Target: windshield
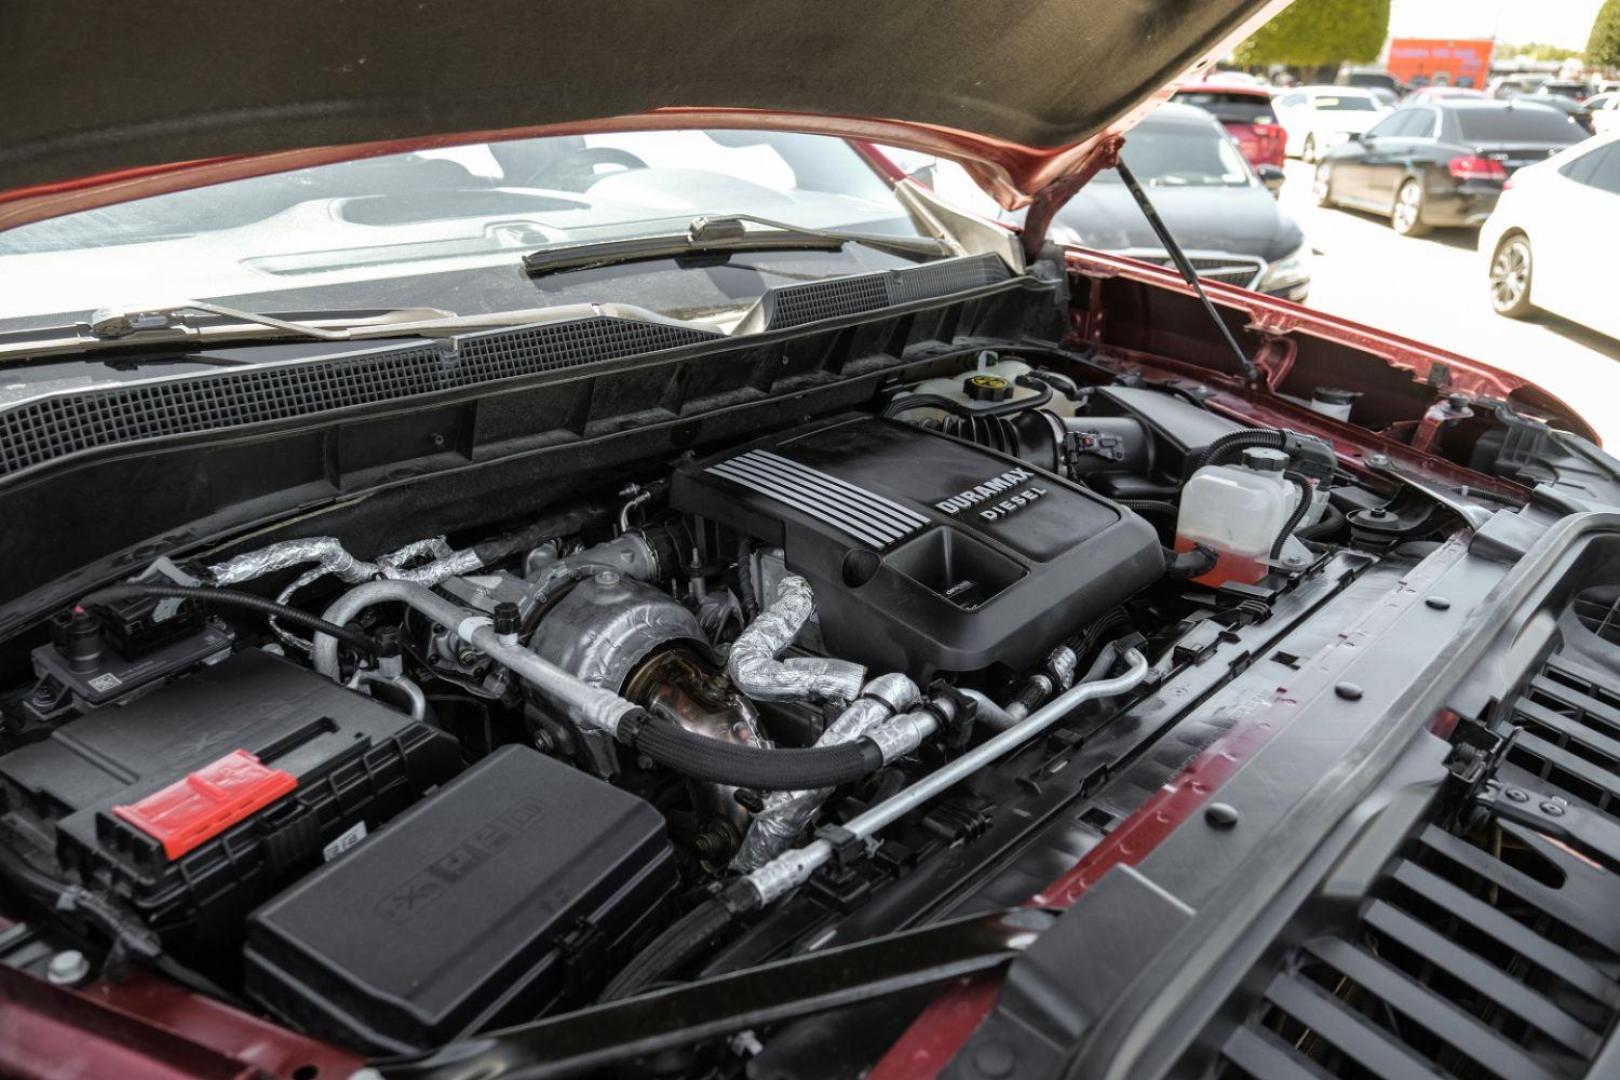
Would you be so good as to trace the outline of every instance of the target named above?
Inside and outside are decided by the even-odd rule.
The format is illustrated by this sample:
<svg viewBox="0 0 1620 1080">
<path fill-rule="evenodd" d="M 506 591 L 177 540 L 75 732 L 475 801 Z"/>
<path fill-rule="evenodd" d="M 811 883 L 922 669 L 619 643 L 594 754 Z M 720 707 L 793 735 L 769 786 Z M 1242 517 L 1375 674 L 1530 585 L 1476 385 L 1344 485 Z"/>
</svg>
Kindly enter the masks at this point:
<svg viewBox="0 0 1620 1080">
<path fill-rule="evenodd" d="M 888 185 L 851 145 L 839 139 L 805 134 L 692 130 L 537 138 L 407 153 L 321 166 L 156 196 L 31 224 L 0 233 L 0 318 L 82 310 L 150 300 L 206 299 L 520 262 L 521 255 L 555 244 L 683 231 L 691 217 L 707 214 L 750 214 L 801 226 L 911 236 L 919 233 Z"/>
<path fill-rule="evenodd" d="M 1319 96 L 1313 99 L 1313 107 L 1319 111 L 1376 111 L 1378 107 L 1376 100 L 1370 96 L 1350 95 L 1336 95 L 1332 96 Z"/>
<path fill-rule="evenodd" d="M 1224 123 L 1275 123 L 1274 110 L 1268 98 L 1251 94 L 1205 91 L 1184 91 L 1174 95 L 1173 101 L 1205 109 Z"/>
<path fill-rule="evenodd" d="M 1541 143 L 1574 143 L 1586 138 L 1586 133 L 1573 119 L 1549 107 L 1532 105 L 1526 107 L 1458 110 L 1457 117 L 1460 133 L 1466 142 L 1519 141 Z"/>
<path fill-rule="evenodd" d="M 1150 120 L 1133 129 L 1121 153 L 1122 158 L 1140 182 L 1153 186 L 1172 187 L 1248 186 L 1256 181 L 1241 154 L 1224 133 L 1208 126 L 1182 123 L 1170 124 L 1155 123 Z M 1093 183 L 1120 183 L 1117 171 L 1105 170 L 1097 175 Z"/>
</svg>

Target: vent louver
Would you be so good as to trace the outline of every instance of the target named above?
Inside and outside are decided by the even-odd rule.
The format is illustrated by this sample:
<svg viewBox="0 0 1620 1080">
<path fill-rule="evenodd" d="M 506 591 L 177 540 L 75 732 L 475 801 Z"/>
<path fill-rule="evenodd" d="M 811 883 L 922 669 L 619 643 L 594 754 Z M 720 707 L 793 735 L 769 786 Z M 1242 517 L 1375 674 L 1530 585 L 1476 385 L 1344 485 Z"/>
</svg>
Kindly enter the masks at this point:
<svg viewBox="0 0 1620 1080">
<path fill-rule="evenodd" d="M 877 311 L 888 306 L 949 295 L 1006 281 L 1012 273 L 998 256 L 988 254 L 956 258 L 883 273 L 833 279 L 775 288 L 762 297 L 766 327 L 775 331 L 820 320 Z"/>
<path fill-rule="evenodd" d="M 1353 920 L 1307 937 L 1250 985 L 1259 995 L 1236 1028 L 1217 1036 L 1216 1063 L 1199 1071 L 1226 1080 L 1391 1080 L 1402 1077 L 1447 1077 L 1456 1080 L 1558 1080 L 1588 1076 L 1620 1013 L 1620 876 L 1533 830 L 1495 818 L 1465 838 L 1431 823 L 1416 833 L 1359 904 Z M 1497 777 L 1501 782 L 1620 816 L 1620 695 L 1612 687 L 1618 681 L 1575 654 L 1554 654 L 1535 672 L 1505 712 L 1520 730 Z"/>
<path fill-rule="evenodd" d="M 1523 829 L 1503 827 L 1505 850 L 1495 854 L 1430 825 L 1381 882 L 1351 931 L 1312 937 L 1295 950 L 1265 988 L 1259 1010 L 1222 1045 L 1220 1077 L 1387 1079 L 1418 1076 L 1544 1080 L 1584 1076 L 1620 1009 L 1620 925 L 1610 904 L 1594 926 L 1589 903 L 1620 888 L 1615 878 Z"/>
</svg>

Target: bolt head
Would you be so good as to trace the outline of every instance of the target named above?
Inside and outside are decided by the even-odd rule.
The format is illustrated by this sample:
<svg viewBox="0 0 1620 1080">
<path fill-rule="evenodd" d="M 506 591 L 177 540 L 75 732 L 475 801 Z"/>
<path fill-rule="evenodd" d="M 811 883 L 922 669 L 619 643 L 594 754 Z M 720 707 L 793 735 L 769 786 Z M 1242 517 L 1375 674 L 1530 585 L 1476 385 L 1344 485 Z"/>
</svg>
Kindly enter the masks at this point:
<svg viewBox="0 0 1620 1080">
<path fill-rule="evenodd" d="M 1335 686 L 1335 693 L 1339 698 L 1349 701 L 1356 701 L 1362 698 L 1364 692 L 1358 684 L 1350 682 L 1341 682 Z"/>
<path fill-rule="evenodd" d="M 1447 598 L 1439 596 L 1430 596 L 1425 601 L 1426 606 L 1434 610 L 1441 611 L 1447 610 L 1452 605 Z"/>
<path fill-rule="evenodd" d="M 1508 800 L 1520 803 L 1525 803 L 1529 801 L 1529 795 L 1524 791 L 1519 789 L 1509 788 L 1503 793 Z"/>
<path fill-rule="evenodd" d="M 1549 816 L 1558 817 L 1565 815 L 1565 807 L 1555 802 L 1547 801 L 1540 804 L 1540 809 Z"/>
<path fill-rule="evenodd" d="M 1222 829 L 1230 829 L 1238 823 L 1240 815 L 1236 808 L 1226 803 L 1218 802 L 1212 804 L 1206 808 L 1204 816 L 1208 824 L 1215 828 Z"/>
<path fill-rule="evenodd" d="M 88 959 L 79 950 L 63 950 L 54 954 L 49 961 L 46 974 L 48 983 L 59 986 L 73 986 L 83 981 L 89 975 L 90 967 Z"/>
</svg>

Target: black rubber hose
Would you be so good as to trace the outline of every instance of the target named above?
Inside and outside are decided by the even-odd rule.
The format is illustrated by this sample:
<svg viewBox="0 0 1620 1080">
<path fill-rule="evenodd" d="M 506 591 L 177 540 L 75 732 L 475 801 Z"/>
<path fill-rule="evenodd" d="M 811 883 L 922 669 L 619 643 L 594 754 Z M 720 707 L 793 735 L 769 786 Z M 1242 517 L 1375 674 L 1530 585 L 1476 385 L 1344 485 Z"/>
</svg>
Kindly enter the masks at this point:
<svg viewBox="0 0 1620 1080">
<path fill-rule="evenodd" d="M 634 732 L 630 744 L 638 751 L 686 778 L 760 790 L 800 790 L 833 787 L 859 779 L 883 766 L 882 752 L 874 742 L 864 737 L 850 742 L 826 747 L 773 749 L 723 742 L 707 736 L 696 735 L 665 719 L 652 719 Z"/>
<path fill-rule="evenodd" d="M 1271 559 L 1278 558 L 1289 537 L 1309 510 L 1312 500 L 1314 489 L 1308 479 L 1298 472 L 1289 471 L 1284 473 L 1285 478 L 1293 482 L 1300 491 L 1300 498 L 1295 508 L 1283 525 L 1273 543 L 1270 552 Z"/>
<path fill-rule="evenodd" d="M 4 845 L 0 845 L 0 879 L 8 880 L 21 891 L 32 895 L 37 902 L 55 911 L 80 914 L 111 940 L 134 956 L 148 960 L 158 957 L 162 952 L 161 939 L 134 916 L 125 912 L 110 901 L 80 886 L 59 880 L 29 863 L 23 856 Z"/>
<path fill-rule="evenodd" d="M 572 536 L 609 515 L 606 506 L 588 503 L 567 508 L 548 515 L 518 531 L 475 544 L 472 549 L 482 564 L 486 566 L 517 553 L 535 548 L 547 540 Z"/>
<path fill-rule="evenodd" d="M 609 983 L 599 998 L 600 1002 L 610 1002 L 632 996 L 663 981 L 689 963 L 707 948 L 709 944 L 731 927 L 737 916 L 729 905 L 719 897 L 706 901 L 668 927 L 635 956 Z"/>
<path fill-rule="evenodd" d="M 1283 432 L 1272 430 L 1240 430 L 1220 437 L 1200 451 L 1193 461 L 1192 472 L 1206 465 L 1217 465 L 1233 459 L 1245 449 L 1254 448 L 1282 449 L 1286 444 L 1286 437 Z"/>
<path fill-rule="evenodd" d="M 319 633 L 327 634 L 371 656 L 377 652 L 377 643 L 370 635 L 354 629 L 337 625 L 307 612 L 249 593 L 231 589 L 132 582 L 109 586 L 90 594 L 81 601 L 81 606 L 139 597 L 151 597 L 193 599 L 205 605 L 237 607 L 272 615 L 282 621 Z"/>
<path fill-rule="evenodd" d="M 1343 511 L 1329 503 L 1325 508 L 1323 518 L 1315 524 L 1297 530 L 1297 535 L 1304 539 L 1314 540 L 1333 535 L 1346 525 L 1347 518 Z"/>
<path fill-rule="evenodd" d="M 1165 549 L 1164 553 L 1166 565 L 1165 576 L 1172 580 L 1187 580 L 1207 573 L 1214 569 L 1218 561 L 1218 554 L 1211 548 L 1204 545 L 1195 545 L 1192 549 L 1182 552 Z"/>
</svg>

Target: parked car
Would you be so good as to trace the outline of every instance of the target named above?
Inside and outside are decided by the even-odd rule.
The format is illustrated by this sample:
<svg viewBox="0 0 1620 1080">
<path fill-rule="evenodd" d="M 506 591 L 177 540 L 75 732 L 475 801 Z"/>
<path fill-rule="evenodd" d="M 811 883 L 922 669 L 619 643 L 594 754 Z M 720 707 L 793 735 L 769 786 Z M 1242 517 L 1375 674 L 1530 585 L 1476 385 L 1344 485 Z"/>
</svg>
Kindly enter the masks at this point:
<svg viewBox="0 0 1620 1080">
<path fill-rule="evenodd" d="M 1450 86 L 1424 86 L 1415 89 L 1403 99 L 1402 104 L 1415 104 L 1454 98 L 1484 98 L 1489 96 L 1484 91 L 1468 87 Z"/>
<path fill-rule="evenodd" d="M 1521 99 L 1506 101 L 1455 99 L 1403 107 L 1353 141 L 1330 152 L 1316 169 L 1312 192 L 1319 206 L 1345 206 L 1389 215 L 1394 229 L 1405 236 L 1420 236 L 1435 226 L 1478 226 L 1491 214 L 1505 182 L 1520 167 L 1540 161 L 1586 137 L 1586 132 L 1561 111 Z"/>
<path fill-rule="evenodd" d="M 1535 93 L 1564 97 L 1578 102 L 1583 101 L 1593 93 L 1593 88 L 1591 84 L 1584 81 L 1552 79 L 1542 84 Z"/>
<path fill-rule="evenodd" d="M 1523 168 L 1513 176 L 1480 233 L 1479 250 L 1484 256 L 1493 308 L 1500 314 L 1517 318 L 1543 309 L 1620 340 L 1620 300 L 1613 275 L 1603 269 L 1620 249 L 1620 135 L 1617 131 L 1576 145 L 1543 162 Z"/>
<path fill-rule="evenodd" d="M 1309 294 L 1310 248 L 1301 229 L 1236 150 L 1218 123 L 1199 107 L 1165 104 L 1133 129 L 1121 156 L 1150 194 L 1157 211 L 1187 253 L 1200 276 L 1301 302 Z M 1054 220 L 1054 235 L 1061 240 L 1169 266 L 1170 257 L 1115 171 L 1104 171 L 1062 208 Z M 1266 165 L 1259 167 L 1280 183 L 1280 169 Z"/>
<path fill-rule="evenodd" d="M 1408 87 L 1397 77 L 1382 67 L 1344 66 L 1335 78 L 1335 85 L 1367 89 L 1378 88 L 1398 96 L 1406 92 Z"/>
<path fill-rule="evenodd" d="M 1486 87 L 1486 92 L 1491 97 L 1504 100 L 1518 95 L 1535 93 L 1551 79 L 1545 74 L 1525 73 L 1498 76 L 1491 78 Z"/>
<path fill-rule="evenodd" d="M 1386 108 L 1370 91 L 1353 87 L 1319 86 L 1299 88 L 1275 95 L 1274 102 L 1278 118 L 1286 133 L 1286 153 L 1314 163 L 1323 153 L 1372 127 L 1385 115 Z"/>
<path fill-rule="evenodd" d="M 1578 101 L 1570 97 L 1546 92 L 1538 92 L 1533 94 L 1511 96 L 1508 100 L 1538 105 L 1559 111 L 1576 123 L 1589 134 L 1596 132 L 1591 110 L 1584 101 Z"/>
<path fill-rule="evenodd" d="M 1369 86 L 1364 88 L 1375 98 L 1381 108 L 1386 109 L 1392 109 L 1400 102 L 1401 94 L 1394 90 L 1383 86 Z"/>
<path fill-rule="evenodd" d="M 1173 101 L 1201 108 L 1220 121 L 1250 164 L 1256 167 L 1267 165 L 1284 166 L 1286 133 L 1278 123 L 1270 92 L 1266 89 L 1207 82 L 1180 87 L 1173 96 Z"/>
<path fill-rule="evenodd" d="M 1590 117 L 1593 131 L 1598 134 L 1603 134 L 1620 129 L 1620 91 L 1609 91 L 1589 97 L 1584 104 Z"/>
<path fill-rule="evenodd" d="M 1142 103 L 1279 9 L 1272 0 L 851 3 L 327 2 L 146 4 L 114 20 L 105 0 L 6 4 L 0 116 L 0 1068 L 7 1080 L 1043 1080 L 1612 1079 L 1620 1045 L 1620 747 L 1620 468 L 1576 409 L 1522 376 L 1295 303 L 1053 238 L 1047 227 L 1073 195 L 1138 163 L 1142 214 L 1194 183 L 1235 187 L 1250 166 L 1204 116 L 1209 163 L 1155 166 Z M 951 207 L 870 148 L 884 143 L 950 158 L 1023 228 Z M 1369 288 L 1406 285 L 1392 265 Z"/>
</svg>

